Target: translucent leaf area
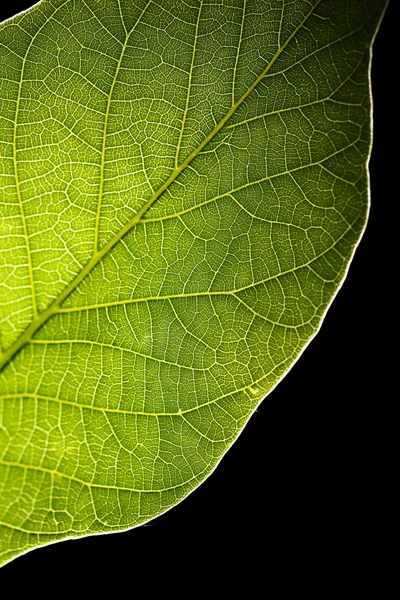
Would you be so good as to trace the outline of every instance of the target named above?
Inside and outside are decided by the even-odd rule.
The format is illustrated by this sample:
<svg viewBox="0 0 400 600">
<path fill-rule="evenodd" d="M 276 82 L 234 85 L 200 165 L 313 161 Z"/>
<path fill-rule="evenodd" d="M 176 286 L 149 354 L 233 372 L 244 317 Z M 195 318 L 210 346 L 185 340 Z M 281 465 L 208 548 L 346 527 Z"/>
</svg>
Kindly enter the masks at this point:
<svg viewBox="0 0 400 600">
<path fill-rule="evenodd" d="M 0 564 L 34 547 L 65 538 L 130 528 L 152 519 L 184 498 L 212 472 L 258 405 L 292 365 L 315 333 L 343 278 L 365 224 L 368 207 L 367 161 L 370 148 L 370 103 L 369 72 L 371 43 L 385 4 L 382 0 L 45 0 L 0 26 Z"/>
</svg>

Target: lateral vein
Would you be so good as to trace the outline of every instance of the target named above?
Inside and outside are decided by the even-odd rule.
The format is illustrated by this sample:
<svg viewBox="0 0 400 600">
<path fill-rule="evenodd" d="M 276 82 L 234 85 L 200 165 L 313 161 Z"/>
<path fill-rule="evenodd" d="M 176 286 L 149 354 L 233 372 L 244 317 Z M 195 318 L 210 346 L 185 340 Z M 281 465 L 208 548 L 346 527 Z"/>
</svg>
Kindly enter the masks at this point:
<svg viewBox="0 0 400 600">
<path fill-rule="evenodd" d="M 101 209 L 104 187 L 104 183 L 105 179 L 104 175 L 105 165 L 105 158 L 107 146 L 108 124 L 114 88 L 116 84 L 125 52 L 131 35 L 141 20 L 152 0 L 149 0 L 132 28 L 127 35 L 123 45 L 108 96 L 104 123 L 102 143 L 100 169 L 100 177 L 99 192 L 97 206 L 95 227 L 94 236 L 94 253 L 98 252 L 98 244 L 100 221 Z"/>
</svg>

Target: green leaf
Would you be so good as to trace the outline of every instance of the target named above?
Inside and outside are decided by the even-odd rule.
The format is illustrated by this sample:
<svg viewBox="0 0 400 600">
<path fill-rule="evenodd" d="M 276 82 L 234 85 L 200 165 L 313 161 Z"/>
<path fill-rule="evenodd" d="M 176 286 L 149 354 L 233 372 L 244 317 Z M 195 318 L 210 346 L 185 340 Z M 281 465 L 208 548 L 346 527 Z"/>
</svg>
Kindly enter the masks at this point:
<svg viewBox="0 0 400 600">
<path fill-rule="evenodd" d="M 43 0 L 40 4 L 0 25 L 1 113 L 0 347 L 0 565 L 39 545 L 67 538 L 134 527 L 159 515 L 184 498 L 211 473 L 263 398 L 274 388 L 311 340 L 340 285 L 365 225 L 368 206 L 367 160 L 370 148 L 370 46 L 386 3 L 382 0 L 186 0 Z"/>
</svg>

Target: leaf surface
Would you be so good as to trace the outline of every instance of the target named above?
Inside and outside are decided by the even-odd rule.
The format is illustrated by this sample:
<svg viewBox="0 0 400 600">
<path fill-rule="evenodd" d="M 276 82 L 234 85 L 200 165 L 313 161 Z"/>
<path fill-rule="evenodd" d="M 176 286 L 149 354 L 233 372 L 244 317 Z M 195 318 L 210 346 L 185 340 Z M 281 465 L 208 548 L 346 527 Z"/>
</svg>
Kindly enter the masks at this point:
<svg viewBox="0 0 400 600">
<path fill-rule="evenodd" d="M 237 0 L 189 1 L 153 0 L 43 0 L 39 5 L 1 25 L 0 50 L 1 146 L 0 321 L 0 561 L 4 563 L 34 547 L 65 538 L 133 527 L 157 516 L 184 498 L 210 474 L 242 429 L 259 403 L 284 375 L 314 335 L 343 278 L 365 224 L 368 206 L 367 162 L 370 146 L 369 47 L 386 3 L 374 0 Z"/>
</svg>

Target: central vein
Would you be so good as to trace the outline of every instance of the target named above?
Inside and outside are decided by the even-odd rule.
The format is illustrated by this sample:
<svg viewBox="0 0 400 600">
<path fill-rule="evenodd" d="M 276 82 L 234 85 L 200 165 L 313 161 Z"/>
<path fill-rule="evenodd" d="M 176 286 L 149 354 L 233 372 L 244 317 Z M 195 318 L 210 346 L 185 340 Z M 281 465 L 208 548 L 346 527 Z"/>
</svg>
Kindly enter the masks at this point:
<svg viewBox="0 0 400 600">
<path fill-rule="evenodd" d="M 196 157 L 225 125 L 235 112 L 267 74 L 281 54 L 296 34 L 300 30 L 322 0 L 317 0 L 310 11 L 287 39 L 285 43 L 281 45 L 271 60 L 260 75 L 237 102 L 232 106 L 225 116 L 203 140 L 191 154 L 179 165 L 175 167 L 171 174 L 161 187 L 156 191 L 135 215 L 108 243 L 99 250 L 97 249 L 99 217 L 101 206 L 102 187 L 99 194 L 98 211 L 96 220 L 95 251 L 91 259 L 82 270 L 61 293 L 48 308 L 39 315 L 9 349 L 0 357 L 0 372 L 9 362 L 31 339 L 38 329 L 44 325 L 51 317 L 57 313 L 60 306 L 66 299 L 114 246 L 136 225 L 141 221 L 143 216 L 155 202 L 177 178 L 180 174 Z M 107 114 L 106 114 L 103 143 L 102 164 L 104 169 L 104 162 L 107 126 Z M 120 64 L 130 36 L 133 30 L 128 35 L 121 53 Z M 111 101 L 112 90 L 118 77 L 116 72 L 110 92 L 108 105 Z"/>
</svg>

